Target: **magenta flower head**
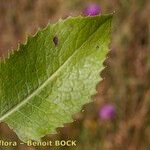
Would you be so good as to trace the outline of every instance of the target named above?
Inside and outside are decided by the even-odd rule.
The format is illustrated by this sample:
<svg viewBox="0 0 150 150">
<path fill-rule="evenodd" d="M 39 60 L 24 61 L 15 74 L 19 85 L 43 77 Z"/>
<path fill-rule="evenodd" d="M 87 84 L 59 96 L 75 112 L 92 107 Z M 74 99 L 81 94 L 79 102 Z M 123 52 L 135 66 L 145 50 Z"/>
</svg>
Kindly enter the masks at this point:
<svg viewBox="0 0 150 150">
<path fill-rule="evenodd" d="M 93 16 L 97 15 L 101 13 L 101 9 L 99 5 L 95 3 L 92 3 L 88 5 L 87 6 L 84 11 L 83 10 L 84 15 L 89 16 Z"/>
<path fill-rule="evenodd" d="M 116 110 L 114 106 L 111 104 L 106 104 L 102 106 L 99 111 L 99 116 L 101 120 L 110 120 L 114 118 L 116 114 Z"/>
</svg>

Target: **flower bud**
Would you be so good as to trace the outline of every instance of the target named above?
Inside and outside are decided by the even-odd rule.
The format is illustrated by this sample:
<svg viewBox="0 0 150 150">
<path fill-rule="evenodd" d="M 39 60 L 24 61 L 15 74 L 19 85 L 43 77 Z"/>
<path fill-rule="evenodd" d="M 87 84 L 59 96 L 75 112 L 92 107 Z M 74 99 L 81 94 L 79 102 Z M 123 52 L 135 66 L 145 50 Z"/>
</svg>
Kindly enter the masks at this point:
<svg viewBox="0 0 150 150">
<path fill-rule="evenodd" d="M 105 120 L 110 120 L 114 118 L 116 114 L 116 110 L 114 106 L 110 104 L 106 104 L 102 106 L 99 111 L 99 115 L 100 119 Z"/>
<path fill-rule="evenodd" d="M 85 14 L 83 15 L 89 16 L 93 16 L 97 15 L 101 13 L 101 9 L 99 5 L 95 3 L 92 3 L 88 5 L 83 12 Z"/>
</svg>

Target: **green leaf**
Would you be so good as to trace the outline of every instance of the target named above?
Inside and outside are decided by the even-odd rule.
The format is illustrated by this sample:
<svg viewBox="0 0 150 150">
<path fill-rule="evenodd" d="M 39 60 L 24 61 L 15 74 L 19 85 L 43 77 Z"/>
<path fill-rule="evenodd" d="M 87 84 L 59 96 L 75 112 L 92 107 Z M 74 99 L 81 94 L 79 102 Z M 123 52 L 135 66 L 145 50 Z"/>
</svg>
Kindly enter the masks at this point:
<svg viewBox="0 0 150 150">
<path fill-rule="evenodd" d="M 64 123 L 73 122 L 72 115 L 80 111 L 85 103 L 91 102 L 91 96 L 95 94 L 96 92 L 95 88 L 97 83 L 101 80 L 100 76 L 100 72 L 104 68 L 103 63 L 108 52 L 108 46 L 110 38 L 110 34 L 112 15 L 100 15 L 102 16 L 86 17 L 81 17 L 69 18 L 65 20 L 61 20 L 55 24 L 49 25 L 44 29 L 40 31 L 33 37 L 29 37 L 26 43 L 19 46 L 18 50 L 10 54 L 8 58 L 0 61 L 0 122 L 5 122 L 13 129 L 22 141 L 27 142 L 27 140 L 37 140 L 49 133 L 54 134 L 57 127 L 62 127 Z"/>
</svg>

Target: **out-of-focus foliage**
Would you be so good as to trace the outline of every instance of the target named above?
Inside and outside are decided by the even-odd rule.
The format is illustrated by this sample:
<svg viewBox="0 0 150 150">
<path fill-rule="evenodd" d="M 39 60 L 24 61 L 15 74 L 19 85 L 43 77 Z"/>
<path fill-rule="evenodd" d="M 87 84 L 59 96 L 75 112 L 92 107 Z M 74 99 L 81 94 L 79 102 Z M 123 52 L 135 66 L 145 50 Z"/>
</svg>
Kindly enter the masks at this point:
<svg viewBox="0 0 150 150">
<path fill-rule="evenodd" d="M 72 148 L 68 147 L 63 149 L 91 150 L 106 149 L 119 149 L 124 150 L 128 149 L 135 150 L 146 150 L 150 149 L 150 87 L 149 89 L 150 81 L 150 65 L 149 30 L 150 24 L 149 20 L 150 6 L 149 0 L 100 0 L 96 1 L 84 0 L 76 0 L 72 1 L 68 0 L 20 0 L 0 0 L 0 53 L 6 55 L 8 49 L 17 47 L 16 43 L 25 41 L 26 35 L 35 33 L 38 27 L 44 27 L 49 21 L 53 22 L 57 20 L 61 17 L 64 18 L 70 15 L 75 16 L 81 14 L 89 2 L 97 2 L 100 6 L 102 10 L 102 13 L 107 13 L 115 11 L 115 15 L 113 27 L 113 33 L 111 47 L 111 51 L 108 56 L 110 56 L 105 63 L 107 66 L 101 75 L 106 78 L 97 87 L 98 94 L 93 97 L 94 102 L 84 107 L 85 111 L 74 116 L 77 121 L 74 123 L 68 125 L 63 129 L 58 129 L 59 134 L 55 136 L 46 136 L 43 140 L 47 139 L 51 140 L 60 139 L 77 139 L 77 148 Z M 112 104 L 116 109 L 116 117 L 112 120 L 102 121 L 99 117 L 99 112 L 102 106 L 107 103 Z M 15 134 L 4 124 L 1 125 L 0 135 L 2 139 L 13 140 L 19 140 Z M 17 149 L 30 149 L 25 146 L 20 145 Z M 39 147 L 31 149 L 47 149 Z"/>
</svg>

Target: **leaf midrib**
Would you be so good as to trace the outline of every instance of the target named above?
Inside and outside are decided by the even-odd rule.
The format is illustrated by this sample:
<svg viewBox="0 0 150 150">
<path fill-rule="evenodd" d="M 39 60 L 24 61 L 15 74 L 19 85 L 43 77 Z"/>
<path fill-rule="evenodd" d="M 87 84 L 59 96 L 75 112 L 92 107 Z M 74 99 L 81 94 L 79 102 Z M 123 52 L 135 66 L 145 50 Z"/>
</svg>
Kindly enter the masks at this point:
<svg viewBox="0 0 150 150">
<path fill-rule="evenodd" d="M 0 118 L 0 122 L 1 122 L 11 115 L 12 114 L 18 110 L 31 99 L 31 98 L 39 93 L 41 89 L 45 87 L 49 81 L 54 80 L 52 79 L 56 77 L 54 76 L 58 76 L 57 75 L 63 68 L 74 56 L 84 44 L 95 34 L 98 30 L 109 18 L 107 18 L 107 19 L 103 21 L 100 25 L 87 39 L 86 41 L 85 39 L 85 42 L 84 41 L 78 49 L 77 47 L 77 50 L 73 52 L 71 56 L 55 71 L 47 80 L 46 79 L 42 85 L 41 83 L 41 86 L 35 90 L 28 96 L 25 98 L 18 104 L 8 111 L 1 117 Z"/>
</svg>

